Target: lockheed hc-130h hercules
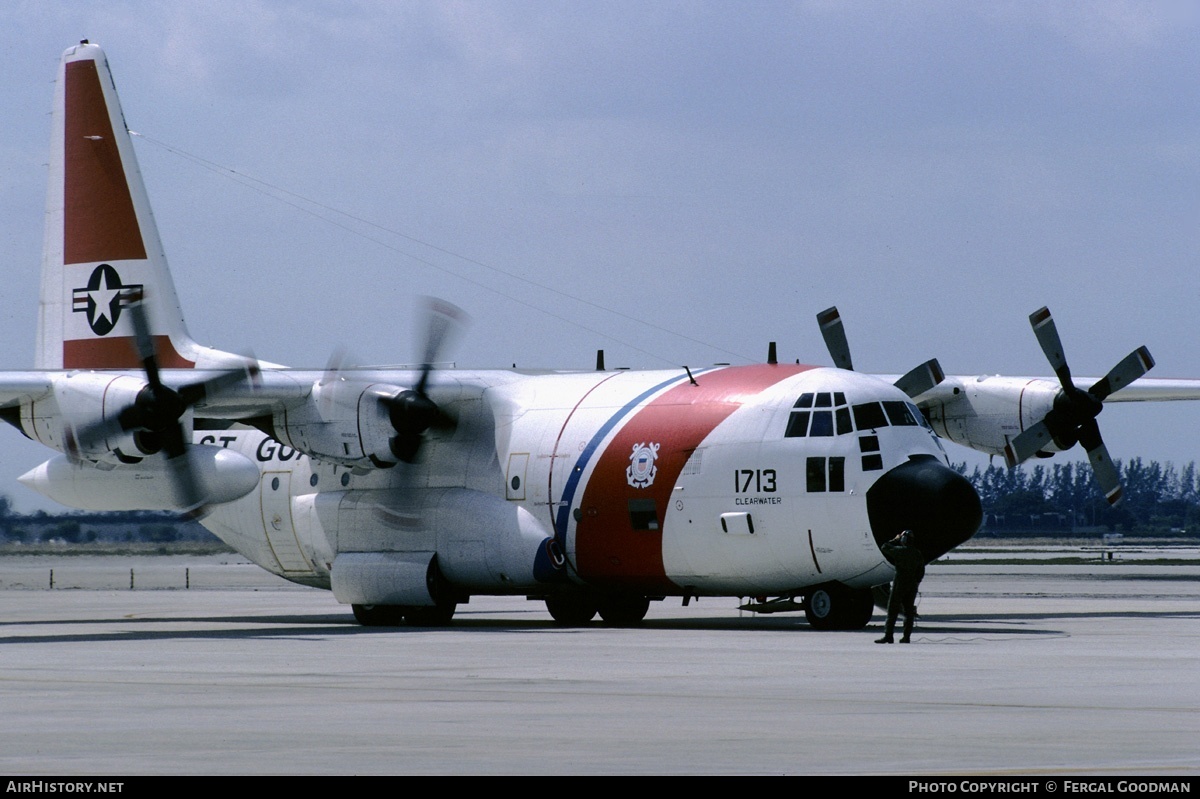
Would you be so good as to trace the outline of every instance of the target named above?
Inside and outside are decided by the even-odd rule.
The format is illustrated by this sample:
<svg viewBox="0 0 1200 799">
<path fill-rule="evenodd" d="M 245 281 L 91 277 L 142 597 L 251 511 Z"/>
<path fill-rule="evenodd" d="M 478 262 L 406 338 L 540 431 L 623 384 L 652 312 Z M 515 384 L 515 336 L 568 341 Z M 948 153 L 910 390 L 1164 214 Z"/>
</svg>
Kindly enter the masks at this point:
<svg viewBox="0 0 1200 799">
<path fill-rule="evenodd" d="M 713 596 L 755 597 L 755 611 L 802 609 L 817 628 L 861 628 L 873 614 L 872 590 L 894 576 L 878 545 L 911 528 L 926 559 L 933 560 L 972 537 L 981 522 L 980 500 L 968 482 L 949 467 L 941 438 L 1006 458 L 1010 465 L 1082 444 L 1110 501 L 1119 501 L 1121 488 L 1095 420 L 1104 402 L 1200 398 L 1200 381 L 1142 379 L 1154 363 L 1145 347 L 1135 350 L 1100 380 L 1072 378 L 1049 311 L 1035 312 L 1030 321 L 1057 379 L 947 377 L 933 360 L 898 378 L 855 373 L 839 316 L 832 308 L 817 317 L 836 367 L 766 364 L 657 371 L 554 372 L 433 370 L 462 313 L 441 300 L 429 302 L 426 350 L 419 368 L 292 370 L 198 345 L 189 337 L 105 56 L 99 46 L 85 42 L 64 52 L 56 88 L 35 370 L 0 376 L 0 417 L 60 454 L 21 477 L 21 482 L 68 506 L 90 510 L 171 509 L 195 513 L 217 536 L 264 569 L 298 583 L 328 589 L 365 624 L 444 624 L 471 595 L 510 594 L 544 600 L 555 621 L 638 623 L 654 598 Z"/>
</svg>

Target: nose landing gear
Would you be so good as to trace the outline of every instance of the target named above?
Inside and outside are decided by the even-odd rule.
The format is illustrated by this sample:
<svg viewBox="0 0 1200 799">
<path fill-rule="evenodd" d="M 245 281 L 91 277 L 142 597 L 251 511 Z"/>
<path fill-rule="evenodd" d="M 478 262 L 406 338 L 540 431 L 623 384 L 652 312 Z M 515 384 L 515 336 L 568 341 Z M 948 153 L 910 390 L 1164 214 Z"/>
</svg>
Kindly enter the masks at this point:
<svg viewBox="0 0 1200 799">
<path fill-rule="evenodd" d="M 811 626 L 820 630 L 856 630 L 864 628 L 870 621 L 874 608 L 874 599 L 870 589 L 853 589 L 839 583 L 829 583 L 812 589 L 804 594 L 803 601 L 806 618 Z"/>
</svg>

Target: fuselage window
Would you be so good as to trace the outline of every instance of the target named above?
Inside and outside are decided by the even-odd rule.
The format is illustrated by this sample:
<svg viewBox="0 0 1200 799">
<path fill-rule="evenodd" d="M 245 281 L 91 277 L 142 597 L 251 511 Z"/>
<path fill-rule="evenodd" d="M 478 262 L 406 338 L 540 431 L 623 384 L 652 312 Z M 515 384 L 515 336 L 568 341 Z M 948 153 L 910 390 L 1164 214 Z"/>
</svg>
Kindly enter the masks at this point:
<svg viewBox="0 0 1200 799">
<path fill-rule="evenodd" d="M 845 492 L 845 457 L 809 457 L 806 462 L 806 483 L 808 492 L 812 493 L 831 492 Z"/>
<path fill-rule="evenodd" d="M 880 453 L 880 445 L 878 436 L 863 436 L 859 438 L 860 450 L 862 453 L 862 467 L 864 472 L 879 470 L 883 469 L 882 457 Z"/>
<path fill-rule="evenodd" d="M 811 393 L 805 393 L 798 399 L 794 407 L 797 408 L 809 408 L 813 407 L 814 395 Z"/>
<path fill-rule="evenodd" d="M 659 530 L 659 524 L 655 502 L 651 499 L 640 498 L 628 500 L 628 508 L 631 526 L 635 530 Z"/>
<path fill-rule="evenodd" d="M 816 395 L 815 407 L 822 408 L 827 408 L 832 407 L 832 398 L 831 394 L 827 392 L 823 392 Z"/>
<path fill-rule="evenodd" d="M 841 435 L 853 432 L 850 409 L 847 407 L 841 407 L 836 410 L 836 418 L 837 434 Z"/>
<path fill-rule="evenodd" d="M 831 457 L 829 460 L 829 492 L 845 492 L 845 457 Z"/>
<path fill-rule="evenodd" d="M 822 457 L 809 457 L 807 460 L 806 474 L 807 478 L 807 488 L 808 492 L 826 492 L 826 459 Z"/>
</svg>

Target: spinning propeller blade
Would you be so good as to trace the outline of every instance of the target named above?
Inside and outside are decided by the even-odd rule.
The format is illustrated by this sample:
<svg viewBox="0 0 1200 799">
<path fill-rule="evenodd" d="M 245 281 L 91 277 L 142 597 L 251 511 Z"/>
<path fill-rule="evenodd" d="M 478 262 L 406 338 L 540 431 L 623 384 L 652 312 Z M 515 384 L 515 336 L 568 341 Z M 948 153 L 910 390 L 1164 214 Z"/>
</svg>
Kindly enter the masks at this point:
<svg viewBox="0 0 1200 799">
<path fill-rule="evenodd" d="M 67 434 L 67 456 L 77 462 L 81 452 L 93 450 L 110 437 L 132 432 L 138 435 L 139 448 L 150 454 L 161 450 L 165 456 L 177 503 L 185 512 L 202 513 L 206 499 L 205 493 L 188 458 L 189 443 L 182 418 L 189 409 L 209 396 L 255 378 L 258 373 L 257 363 L 250 359 L 244 368 L 228 370 L 206 380 L 186 384 L 175 390 L 164 384 L 161 379 L 156 341 L 151 333 L 145 302 L 140 301 L 127 307 L 134 330 L 135 344 L 148 384 L 138 393 L 133 403 L 120 410 L 113 418 L 81 426 Z"/>
<path fill-rule="evenodd" d="M 427 392 L 432 373 L 441 356 L 467 322 L 468 314 L 449 302 L 428 296 L 424 301 L 424 335 L 423 358 L 420 376 L 415 386 L 383 401 L 388 408 L 389 418 L 396 433 L 391 442 L 392 453 L 401 461 L 411 464 L 417 460 L 426 429 L 453 429 L 457 421 L 433 402 Z"/>
</svg>

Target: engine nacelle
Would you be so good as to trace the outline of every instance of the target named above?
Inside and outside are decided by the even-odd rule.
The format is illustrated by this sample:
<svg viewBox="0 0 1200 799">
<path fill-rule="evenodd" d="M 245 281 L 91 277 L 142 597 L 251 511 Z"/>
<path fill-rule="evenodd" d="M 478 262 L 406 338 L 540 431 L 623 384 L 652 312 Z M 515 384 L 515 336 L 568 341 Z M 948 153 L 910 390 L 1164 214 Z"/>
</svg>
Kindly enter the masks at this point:
<svg viewBox="0 0 1200 799">
<path fill-rule="evenodd" d="M 354 604 L 433 605 L 430 565 L 436 555 L 437 573 L 460 590 L 521 593 L 537 588 L 550 575 L 547 568 L 549 532 L 525 507 L 485 493 L 459 488 L 398 491 L 348 491 L 337 510 L 336 531 L 326 527 L 326 535 L 336 540 L 337 555 L 332 570 L 332 585 L 339 601 Z"/>
<path fill-rule="evenodd" d="M 21 412 L 22 430 L 33 439 L 63 453 L 68 450 L 67 435 L 77 436 L 79 431 L 87 429 L 106 429 L 107 436 L 88 441 L 80 447 L 77 437 L 74 445 L 84 457 L 105 458 L 119 452 L 126 456 L 139 457 L 149 453 L 139 448 L 134 432 L 121 432 L 116 422 L 121 411 L 134 403 L 139 393 L 149 385 L 145 380 L 133 376 L 86 372 L 65 375 L 54 380 L 52 393 L 48 396 L 23 405 Z"/>
<path fill-rule="evenodd" d="M 64 456 L 57 456 L 18 478 L 21 483 L 64 505 L 86 510 L 184 510 L 178 503 L 171 470 L 164 457 L 147 458 L 136 464 L 96 464 L 89 461 L 73 462 Z M 217 504 L 231 502 L 248 494 L 259 485 L 259 469 L 252 460 L 234 450 L 206 445 L 193 445 L 186 453 L 192 473 L 208 503 Z"/>
<path fill-rule="evenodd" d="M 316 384 L 306 404 L 279 414 L 274 419 L 275 432 L 280 441 L 320 459 L 350 466 L 376 466 L 396 463 L 398 459 L 392 453 L 389 441 L 396 434 L 384 401 L 401 393 L 403 389 L 395 385 L 369 384 L 332 378 Z"/>
<path fill-rule="evenodd" d="M 948 386 L 954 392 L 948 400 L 937 399 L 922 404 L 931 425 L 940 436 L 972 448 L 997 455 L 1003 455 L 1006 444 L 1026 429 L 1042 420 L 1053 407 L 1055 400 L 1062 391 L 1061 386 L 1054 380 L 981 376 L 973 380 L 960 380 L 951 386 L 942 385 L 943 392 Z M 1049 452 L 1061 451 L 1051 441 L 1044 449 Z"/>
</svg>

